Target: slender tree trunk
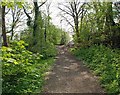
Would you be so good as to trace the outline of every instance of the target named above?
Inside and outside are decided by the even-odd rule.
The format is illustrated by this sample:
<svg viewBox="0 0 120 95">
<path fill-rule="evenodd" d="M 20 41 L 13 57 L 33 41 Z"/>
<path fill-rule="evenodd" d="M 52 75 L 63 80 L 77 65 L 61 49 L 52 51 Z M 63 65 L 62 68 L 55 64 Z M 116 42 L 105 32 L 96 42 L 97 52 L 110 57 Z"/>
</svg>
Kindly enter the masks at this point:
<svg viewBox="0 0 120 95">
<path fill-rule="evenodd" d="M 45 43 L 47 41 L 47 28 L 45 23 L 45 32 L 44 32 L 44 36 L 45 36 Z M 46 23 L 46 22 L 45 22 Z"/>
<path fill-rule="evenodd" d="M 2 36 L 1 38 L 2 34 L 2 7 L 0 5 L 0 48 L 2 45 Z"/>
<path fill-rule="evenodd" d="M 11 33 L 11 40 L 13 40 L 14 32 L 13 28 L 12 26 Z"/>
<path fill-rule="evenodd" d="M 36 2 L 34 2 L 35 14 L 34 24 L 33 29 L 33 36 L 35 36 L 37 29 L 38 26 L 37 23 L 39 11 L 38 3 Z"/>
<path fill-rule="evenodd" d="M 1 49 L 2 43 L 2 39 L 1 35 L 2 31 L 2 18 L 1 20 L 2 16 L 2 12 L 1 11 L 2 11 L 2 7 L 0 5 L 0 47 Z M 0 64 L 0 71 L 2 71 L 2 64 Z M 0 72 L 0 77 L 2 80 L 2 72 Z M 0 81 L 0 84 L 2 88 L 2 81 Z M 0 94 L 2 94 L 2 89 L 0 89 Z M 0 50 L 0 54 L 2 54 L 2 51 Z M 1 59 L 0 62 L 2 62 Z"/>
<path fill-rule="evenodd" d="M 45 21 L 45 34 L 44 32 L 45 38 L 45 43 L 47 40 L 47 31 L 48 33 L 47 29 L 49 29 L 49 25 L 50 17 L 49 19 L 50 15 L 50 7 L 51 3 L 50 3 L 46 6 L 47 8 L 47 24 Z"/>
<path fill-rule="evenodd" d="M 114 37 L 113 33 L 114 35 L 114 31 L 113 26 L 115 26 L 115 23 L 113 19 L 113 15 L 112 6 L 112 2 L 108 2 L 107 5 L 106 19 L 105 25 L 106 27 L 105 31 L 108 35 L 108 40 L 109 38 L 108 43 L 108 44 L 112 45 L 113 44 L 112 37 L 113 35 Z"/>
<path fill-rule="evenodd" d="M 11 35 L 11 40 L 13 40 L 14 33 L 15 21 L 15 10 L 12 10 L 12 22 Z"/>
<path fill-rule="evenodd" d="M 35 16 L 33 28 L 33 36 L 34 38 L 33 45 L 37 44 L 35 43 L 37 42 L 35 38 L 36 36 L 38 25 L 37 21 L 38 23 L 39 10 L 38 3 L 36 2 L 34 2 L 35 14 Z"/>
<path fill-rule="evenodd" d="M 78 25 L 79 23 L 77 15 L 75 19 L 74 17 L 75 29 L 76 36 L 77 38 L 77 42 L 80 43 L 80 39 L 79 28 L 78 30 L 79 26 Z"/>
<path fill-rule="evenodd" d="M 3 44 L 4 46 L 8 46 L 6 33 L 5 20 L 5 6 L 2 6 L 2 32 L 3 40 Z"/>
</svg>

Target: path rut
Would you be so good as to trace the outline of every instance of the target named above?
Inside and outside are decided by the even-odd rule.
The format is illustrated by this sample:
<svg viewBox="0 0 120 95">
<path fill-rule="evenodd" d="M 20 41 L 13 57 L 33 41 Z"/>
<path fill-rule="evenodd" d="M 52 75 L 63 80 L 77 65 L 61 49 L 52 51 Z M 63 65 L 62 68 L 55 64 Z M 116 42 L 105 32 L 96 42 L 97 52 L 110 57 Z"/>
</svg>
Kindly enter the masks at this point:
<svg viewBox="0 0 120 95">
<path fill-rule="evenodd" d="M 93 75 L 87 67 L 83 65 L 83 63 L 75 58 L 74 56 L 70 54 L 64 46 L 60 46 L 58 47 L 59 53 L 57 57 L 57 59 L 52 69 L 48 72 L 46 73 L 48 74 L 45 79 L 46 79 L 46 83 L 44 87 L 43 88 L 43 92 L 48 93 L 103 93 L 105 92 L 103 88 L 101 87 L 97 77 Z"/>
</svg>

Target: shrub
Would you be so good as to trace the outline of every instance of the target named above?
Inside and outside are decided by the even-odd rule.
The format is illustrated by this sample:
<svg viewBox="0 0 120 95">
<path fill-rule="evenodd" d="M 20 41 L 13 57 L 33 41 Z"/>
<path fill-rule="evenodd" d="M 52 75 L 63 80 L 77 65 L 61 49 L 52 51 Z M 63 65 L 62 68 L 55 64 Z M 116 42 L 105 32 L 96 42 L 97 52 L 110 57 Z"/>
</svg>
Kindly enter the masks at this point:
<svg viewBox="0 0 120 95">
<path fill-rule="evenodd" d="M 34 54 L 26 49 L 25 46 L 28 46 L 23 42 L 25 41 L 20 41 L 18 42 L 12 42 L 10 47 L 2 47 L 2 80 L 3 81 L 2 88 L 3 93 L 28 93 L 35 92 L 38 88 L 41 92 L 42 88 L 42 86 L 44 82 L 44 74 L 47 69 L 50 65 L 52 62 L 53 64 L 53 59 L 42 60 L 42 55 L 38 54 L 40 53 Z"/>
</svg>

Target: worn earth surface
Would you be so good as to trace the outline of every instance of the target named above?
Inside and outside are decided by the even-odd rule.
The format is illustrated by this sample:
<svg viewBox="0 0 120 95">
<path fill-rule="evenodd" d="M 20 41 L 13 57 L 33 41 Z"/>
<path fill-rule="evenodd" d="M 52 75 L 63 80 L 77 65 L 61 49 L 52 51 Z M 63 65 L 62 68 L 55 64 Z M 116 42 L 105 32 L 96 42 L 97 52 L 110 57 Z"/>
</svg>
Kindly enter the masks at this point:
<svg viewBox="0 0 120 95">
<path fill-rule="evenodd" d="M 72 54 L 70 54 L 64 46 L 60 46 L 58 47 L 59 53 L 60 54 L 58 54 L 56 62 L 53 67 L 49 72 L 46 72 L 47 75 L 45 79 L 46 79 L 46 83 L 44 87 L 43 88 L 43 92 L 46 93 L 103 93 L 105 92 L 101 86 L 100 85 L 97 77 L 93 75 L 87 67 L 83 65 L 83 63 L 75 58 Z"/>
</svg>

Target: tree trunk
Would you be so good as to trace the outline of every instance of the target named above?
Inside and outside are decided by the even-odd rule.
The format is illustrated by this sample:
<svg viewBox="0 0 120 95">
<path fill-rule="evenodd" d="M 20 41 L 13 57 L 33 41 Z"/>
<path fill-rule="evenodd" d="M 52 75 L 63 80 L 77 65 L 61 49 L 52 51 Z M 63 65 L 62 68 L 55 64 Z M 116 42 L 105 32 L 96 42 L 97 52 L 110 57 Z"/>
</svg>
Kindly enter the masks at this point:
<svg viewBox="0 0 120 95">
<path fill-rule="evenodd" d="M 47 29 L 46 29 L 47 28 L 45 23 L 45 32 L 44 32 L 45 42 L 47 41 Z M 46 22 L 45 22 L 46 23 Z"/>
<path fill-rule="evenodd" d="M 13 40 L 14 32 L 13 28 L 15 27 L 12 27 L 11 32 L 11 40 Z"/>
<path fill-rule="evenodd" d="M 107 6 L 106 19 L 105 25 L 106 27 L 105 31 L 108 35 L 108 44 L 112 45 L 113 43 L 112 35 L 113 36 L 114 36 L 114 32 L 115 32 L 113 28 L 114 25 L 115 27 L 115 23 L 113 19 L 113 15 L 112 6 L 112 2 L 108 2 L 107 5 L 109 6 Z"/>
<path fill-rule="evenodd" d="M 33 36 L 35 36 L 37 29 L 37 25 L 38 27 L 37 23 L 39 11 L 39 8 L 37 2 L 34 2 L 35 14 L 34 24 L 33 29 Z"/>
<path fill-rule="evenodd" d="M 79 29 L 78 25 L 79 23 L 77 15 L 75 19 L 74 17 L 75 29 L 75 31 L 77 39 L 77 42 L 80 43 L 80 38 L 79 31 L 78 27 Z"/>
<path fill-rule="evenodd" d="M 2 6 L 2 30 L 3 42 L 3 46 L 8 46 L 6 33 L 5 20 L 5 6 Z"/>
<path fill-rule="evenodd" d="M 35 14 L 35 16 L 33 28 L 33 37 L 37 36 L 36 35 L 37 30 L 38 26 L 38 25 L 37 21 L 38 22 L 39 10 L 38 3 L 36 2 L 34 2 Z M 34 37 L 33 45 L 35 45 L 37 41 L 36 40 Z"/>
<path fill-rule="evenodd" d="M 2 36 L 1 38 L 2 34 L 1 31 L 2 33 L 2 7 L 0 5 L 0 48 L 2 45 Z"/>
</svg>

